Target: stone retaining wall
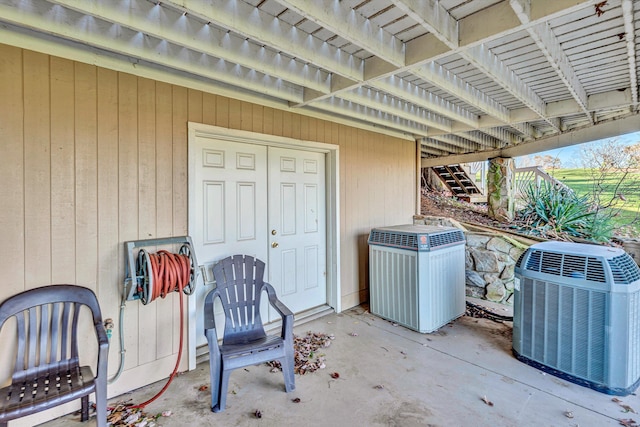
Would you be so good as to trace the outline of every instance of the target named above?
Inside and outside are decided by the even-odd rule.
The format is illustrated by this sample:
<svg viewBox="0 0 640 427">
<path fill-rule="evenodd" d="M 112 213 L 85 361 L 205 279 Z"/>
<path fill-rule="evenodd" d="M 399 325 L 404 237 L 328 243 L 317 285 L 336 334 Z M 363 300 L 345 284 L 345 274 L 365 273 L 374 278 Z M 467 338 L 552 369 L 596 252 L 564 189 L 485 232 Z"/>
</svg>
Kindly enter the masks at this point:
<svg viewBox="0 0 640 427">
<path fill-rule="evenodd" d="M 414 224 L 423 224 L 427 225 L 457 227 L 464 231 L 466 239 L 466 295 L 491 301 L 508 304 L 513 304 L 514 277 L 514 269 L 516 261 L 529 245 L 527 245 L 497 232 L 483 231 L 471 231 L 453 219 L 441 217 L 423 216 L 414 216 Z"/>
</svg>

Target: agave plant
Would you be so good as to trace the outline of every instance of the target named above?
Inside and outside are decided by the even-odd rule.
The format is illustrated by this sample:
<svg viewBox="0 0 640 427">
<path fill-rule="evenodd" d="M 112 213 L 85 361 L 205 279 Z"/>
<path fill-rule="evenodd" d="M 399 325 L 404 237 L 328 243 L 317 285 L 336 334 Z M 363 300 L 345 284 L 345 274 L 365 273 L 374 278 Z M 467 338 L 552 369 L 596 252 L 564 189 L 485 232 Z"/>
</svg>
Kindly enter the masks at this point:
<svg viewBox="0 0 640 427">
<path fill-rule="evenodd" d="M 581 196 L 568 189 L 544 181 L 538 186 L 533 183 L 525 187 L 522 196 L 525 205 L 519 212 L 519 216 L 524 219 L 534 232 L 547 237 L 565 239 L 576 237 L 597 241 L 605 241 L 610 238 L 613 227 L 609 217 L 598 214 L 588 196 Z"/>
</svg>

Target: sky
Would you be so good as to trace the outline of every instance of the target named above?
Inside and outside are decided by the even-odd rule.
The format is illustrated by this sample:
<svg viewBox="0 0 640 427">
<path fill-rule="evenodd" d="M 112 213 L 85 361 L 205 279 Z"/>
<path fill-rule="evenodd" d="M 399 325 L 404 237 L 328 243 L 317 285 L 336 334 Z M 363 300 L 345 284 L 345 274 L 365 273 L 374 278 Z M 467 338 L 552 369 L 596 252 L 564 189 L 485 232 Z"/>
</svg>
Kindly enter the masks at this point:
<svg viewBox="0 0 640 427">
<path fill-rule="evenodd" d="M 623 135 L 613 138 L 609 138 L 602 140 L 598 140 L 587 143 L 546 151 L 529 156 L 529 157 L 550 155 L 553 157 L 558 157 L 560 160 L 563 168 L 577 168 L 581 167 L 580 162 L 581 157 L 580 152 L 587 144 L 595 144 L 612 139 L 617 139 L 622 145 L 630 145 L 640 143 L 640 132 L 636 132 L 629 134 Z M 516 158 L 516 166 L 525 156 L 524 157 Z"/>
</svg>

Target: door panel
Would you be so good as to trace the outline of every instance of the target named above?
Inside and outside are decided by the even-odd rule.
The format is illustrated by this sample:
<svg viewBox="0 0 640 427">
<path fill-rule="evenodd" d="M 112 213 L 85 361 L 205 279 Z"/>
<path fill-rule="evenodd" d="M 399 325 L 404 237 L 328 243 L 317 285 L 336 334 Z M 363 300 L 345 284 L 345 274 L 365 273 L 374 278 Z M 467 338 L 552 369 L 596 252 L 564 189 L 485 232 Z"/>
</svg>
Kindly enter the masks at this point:
<svg viewBox="0 0 640 427">
<path fill-rule="evenodd" d="M 211 266 L 216 262 L 228 256 L 236 254 L 248 254 L 266 261 L 268 256 L 267 219 L 265 214 L 267 203 L 267 150 L 265 146 L 239 143 L 196 137 L 194 150 L 195 156 L 193 175 L 195 182 L 195 192 L 190 209 L 195 209 L 195 224 L 190 225 L 190 231 L 199 263 L 205 266 L 211 276 Z M 203 312 L 204 298 L 213 286 L 202 286 L 196 289 L 196 346 L 204 345 Z M 221 325 L 224 318 L 220 314 L 216 316 L 216 322 Z"/>
<path fill-rule="evenodd" d="M 320 153 L 270 147 L 268 152 L 269 164 L 269 211 L 270 245 L 269 280 L 285 304 L 295 313 L 324 304 L 327 300 L 326 289 L 326 232 L 324 155 Z"/>
</svg>

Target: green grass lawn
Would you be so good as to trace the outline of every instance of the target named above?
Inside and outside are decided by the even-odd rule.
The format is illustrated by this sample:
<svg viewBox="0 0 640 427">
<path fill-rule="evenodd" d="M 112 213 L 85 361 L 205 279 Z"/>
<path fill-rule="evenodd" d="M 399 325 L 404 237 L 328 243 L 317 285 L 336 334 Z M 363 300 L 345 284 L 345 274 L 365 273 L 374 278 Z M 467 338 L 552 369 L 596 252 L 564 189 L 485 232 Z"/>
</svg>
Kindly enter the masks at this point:
<svg viewBox="0 0 640 427">
<path fill-rule="evenodd" d="M 602 182 L 601 204 L 608 203 L 617 194 L 623 197 L 615 197 L 616 200 L 614 210 L 617 214 L 614 218 L 617 227 L 620 227 L 620 233 L 616 232 L 615 234 L 625 234 L 623 228 L 629 225 L 635 232 L 636 237 L 640 235 L 640 172 L 628 174 L 623 184 L 616 189 L 615 187 L 619 180 L 619 176 L 612 175 L 607 177 L 608 179 Z M 588 195 L 594 193 L 594 182 L 591 171 L 586 169 L 561 169 L 553 172 L 549 171 L 549 174 L 561 181 L 580 195 Z"/>
</svg>

